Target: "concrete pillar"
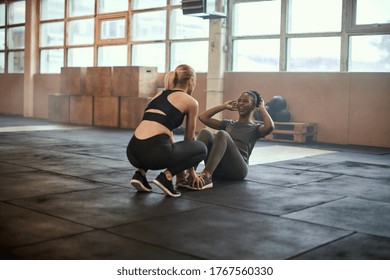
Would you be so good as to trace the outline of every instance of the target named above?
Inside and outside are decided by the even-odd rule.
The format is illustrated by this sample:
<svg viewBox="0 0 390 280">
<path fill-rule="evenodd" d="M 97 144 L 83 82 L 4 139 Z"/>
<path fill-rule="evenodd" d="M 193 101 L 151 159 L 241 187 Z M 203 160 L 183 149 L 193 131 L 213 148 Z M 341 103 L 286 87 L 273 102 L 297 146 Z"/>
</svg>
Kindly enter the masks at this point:
<svg viewBox="0 0 390 280">
<path fill-rule="evenodd" d="M 38 71 L 38 46 L 39 12 L 39 0 L 32 0 L 30 1 L 26 1 L 26 13 L 25 36 L 24 75 L 24 106 L 23 113 L 25 117 L 33 117 L 34 105 L 34 76 Z"/>
<path fill-rule="evenodd" d="M 224 82 L 224 72 L 226 71 L 227 47 L 227 27 L 226 18 L 217 18 L 213 19 L 210 19 L 209 36 L 209 59 L 207 79 L 206 108 L 207 109 L 222 103 L 223 99 L 223 94 L 224 90 L 223 86 Z M 220 4 L 225 1 L 221 1 Z"/>
</svg>

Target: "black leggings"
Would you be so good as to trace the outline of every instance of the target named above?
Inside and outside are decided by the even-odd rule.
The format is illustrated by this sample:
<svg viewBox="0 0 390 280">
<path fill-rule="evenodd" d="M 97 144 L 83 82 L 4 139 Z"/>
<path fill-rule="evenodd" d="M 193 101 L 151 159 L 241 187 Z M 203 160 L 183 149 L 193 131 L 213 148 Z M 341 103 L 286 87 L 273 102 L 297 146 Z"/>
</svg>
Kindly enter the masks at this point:
<svg viewBox="0 0 390 280">
<path fill-rule="evenodd" d="M 200 162 L 206 158 L 207 150 L 205 144 L 199 141 L 180 141 L 173 143 L 169 143 L 169 135 L 161 134 L 144 140 L 140 140 L 133 136 L 130 141 L 127 148 L 127 156 L 130 163 L 135 167 L 146 170 L 151 169 L 151 170 L 168 169 L 173 176 L 189 168 L 197 166 Z"/>
</svg>

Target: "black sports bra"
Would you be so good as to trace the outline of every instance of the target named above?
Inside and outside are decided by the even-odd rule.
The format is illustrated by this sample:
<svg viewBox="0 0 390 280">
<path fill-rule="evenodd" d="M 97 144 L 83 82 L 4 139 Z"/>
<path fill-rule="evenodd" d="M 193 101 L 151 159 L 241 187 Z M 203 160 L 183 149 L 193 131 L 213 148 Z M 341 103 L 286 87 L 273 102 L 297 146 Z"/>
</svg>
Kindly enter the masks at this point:
<svg viewBox="0 0 390 280">
<path fill-rule="evenodd" d="M 181 125 L 183 121 L 185 115 L 168 101 L 168 96 L 172 93 L 178 90 L 164 90 L 159 96 L 155 98 L 150 102 L 146 108 L 144 113 L 143 120 L 155 121 L 163 125 L 172 131 L 173 130 Z M 166 115 L 159 113 L 151 112 L 146 112 L 151 109 L 159 110 Z"/>
</svg>

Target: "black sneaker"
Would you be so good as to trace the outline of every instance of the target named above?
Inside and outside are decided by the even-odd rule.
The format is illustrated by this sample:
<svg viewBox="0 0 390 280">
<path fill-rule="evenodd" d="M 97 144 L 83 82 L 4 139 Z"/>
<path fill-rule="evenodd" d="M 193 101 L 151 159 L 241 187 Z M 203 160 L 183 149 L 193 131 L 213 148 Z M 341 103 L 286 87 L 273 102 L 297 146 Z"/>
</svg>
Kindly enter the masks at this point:
<svg viewBox="0 0 390 280">
<path fill-rule="evenodd" d="M 130 182 L 132 186 L 136 189 L 141 192 L 150 192 L 152 191 L 152 187 L 149 184 L 145 175 L 144 177 L 141 172 L 137 171 L 136 171 L 133 177 Z"/>
<path fill-rule="evenodd" d="M 173 182 L 168 180 L 163 172 L 161 172 L 156 178 L 153 182 L 161 189 L 163 190 L 166 195 L 173 197 L 180 197 L 181 195 L 181 193 L 175 190 L 174 185 L 173 187 Z"/>
</svg>

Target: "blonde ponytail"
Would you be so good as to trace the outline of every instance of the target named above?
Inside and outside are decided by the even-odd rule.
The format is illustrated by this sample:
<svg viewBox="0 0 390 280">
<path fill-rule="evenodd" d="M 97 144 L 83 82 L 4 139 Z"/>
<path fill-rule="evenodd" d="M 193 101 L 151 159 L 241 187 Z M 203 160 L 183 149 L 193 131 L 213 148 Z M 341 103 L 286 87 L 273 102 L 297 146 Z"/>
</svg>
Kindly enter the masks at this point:
<svg viewBox="0 0 390 280">
<path fill-rule="evenodd" d="M 181 64 L 176 67 L 175 70 L 171 71 L 167 73 L 166 74 L 164 78 L 164 86 L 166 90 L 170 90 L 174 88 L 178 85 L 182 85 L 187 83 L 191 78 L 195 78 L 196 76 L 194 69 L 190 66 L 185 64 Z"/>
<path fill-rule="evenodd" d="M 170 90 L 174 88 L 175 87 L 175 83 L 174 82 L 176 74 L 175 71 L 171 71 L 167 73 L 164 78 L 164 86 L 166 90 Z"/>
<path fill-rule="evenodd" d="M 194 69 L 190 66 L 185 64 L 181 64 L 176 67 L 174 73 L 175 71 L 174 85 L 183 85 L 187 83 L 191 78 L 195 78 L 196 76 Z"/>
</svg>

